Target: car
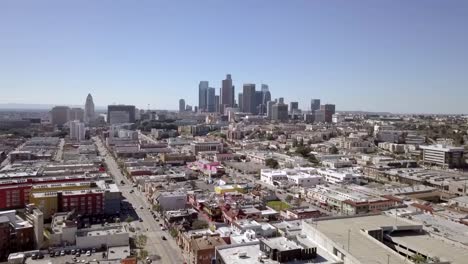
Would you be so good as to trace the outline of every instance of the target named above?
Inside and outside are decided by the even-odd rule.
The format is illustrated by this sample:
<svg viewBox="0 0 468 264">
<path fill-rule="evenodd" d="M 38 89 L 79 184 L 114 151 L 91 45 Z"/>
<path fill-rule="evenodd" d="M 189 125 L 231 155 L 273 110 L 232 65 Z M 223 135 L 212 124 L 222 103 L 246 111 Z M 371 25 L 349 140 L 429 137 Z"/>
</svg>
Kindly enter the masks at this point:
<svg viewBox="0 0 468 264">
<path fill-rule="evenodd" d="M 31 258 L 32 260 L 36 260 L 38 258 L 37 254 L 32 254 Z"/>
<path fill-rule="evenodd" d="M 57 251 L 56 253 L 55 251 L 55 256 L 57 257 L 61 255 L 61 252 Z"/>
<path fill-rule="evenodd" d="M 71 254 L 74 255 L 76 254 L 76 250 L 74 248 L 72 251 L 71 249 Z"/>
<path fill-rule="evenodd" d="M 88 250 L 86 253 L 86 256 L 91 256 L 91 251 Z"/>
<path fill-rule="evenodd" d="M 45 256 L 41 253 L 38 254 L 38 259 L 43 259 L 44 257 Z"/>
<path fill-rule="evenodd" d="M 76 257 L 80 257 L 81 255 L 78 251 L 75 255 Z"/>
<path fill-rule="evenodd" d="M 92 250 L 92 253 L 96 253 L 97 249 L 96 248 L 92 248 L 91 252 Z"/>
<path fill-rule="evenodd" d="M 65 256 L 66 255 L 64 250 L 63 249 L 60 253 L 60 256 Z"/>
<path fill-rule="evenodd" d="M 167 240 L 165 236 L 161 236 L 162 241 L 163 240 Z"/>
</svg>

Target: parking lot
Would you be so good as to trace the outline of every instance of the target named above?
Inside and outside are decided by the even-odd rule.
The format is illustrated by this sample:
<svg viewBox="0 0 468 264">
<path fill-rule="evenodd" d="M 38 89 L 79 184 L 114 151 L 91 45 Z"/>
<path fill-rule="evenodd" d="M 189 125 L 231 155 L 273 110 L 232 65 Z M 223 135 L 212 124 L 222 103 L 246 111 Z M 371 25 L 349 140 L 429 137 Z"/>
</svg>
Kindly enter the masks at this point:
<svg viewBox="0 0 468 264">
<path fill-rule="evenodd" d="M 64 256 L 57 256 L 51 257 L 48 253 L 44 254 L 42 259 L 32 259 L 31 257 L 27 258 L 26 262 L 24 263 L 31 264 L 39 264 L 62 263 L 97 263 L 97 262 L 102 260 L 106 260 L 106 255 L 108 255 L 104 252 L 99 252 L 91 253 L 90 251 L 90 256 L 87 256 L 85 252 L 77 257 L 75 252 L 75 255 L 72 255 L 70 251 L 69 254 L 65 254 Z"/>
</svg>

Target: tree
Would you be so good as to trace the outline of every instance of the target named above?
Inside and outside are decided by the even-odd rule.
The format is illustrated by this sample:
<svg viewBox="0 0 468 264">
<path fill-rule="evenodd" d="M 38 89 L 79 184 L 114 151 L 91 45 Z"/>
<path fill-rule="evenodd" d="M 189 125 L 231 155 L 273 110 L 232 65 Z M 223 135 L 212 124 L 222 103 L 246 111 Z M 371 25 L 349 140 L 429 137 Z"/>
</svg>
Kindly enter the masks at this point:
<svg viewBox="0 0 468 264">
<path fill-rule="evenodd" d="M 130 223 L 134 221 L 134 218 L 130 216 L 128 216 L 125 220 L 125 222 Z"/>
<path fill-rule="evenodd" d="M 329 151 L 331 154 L 338 154 L 338 150 L 336 146 L 332 146 Z"/>
<path fill-rule="evenodd" d="M 296 153 L 301 155 L 301 156 L 306 158 L 309 157 L 311 150 L 311 148 L 307 146 L 300 146 L 296 148 Z"/>
<path fill-rule="evenodd" d="M 156 204 L 152 206 L 152 210 L 157 212 L 161 212 L 161 206 L 158 204 Z"/>
<path fill-rule="evenodd" d="M 192 222 L 192 229 L 203 229 L 208 228 L 208 222 L 204 220 L 196 220 Z"/>
<path fill-rule="evenodd" d="M 138 258 L 141 260 L 145 260 L 148 256 L 148 254 L 149 256 L 148 251 L 142 249 L 142 250 L 139 251 Z"/>
<path fill-rule="evenodd" d="M 269 168 L 276 169 L 279 167 L 279 164 L 277 160 L 270 158 L 268 159 L 266 159 L 265 163 Z"/>
<path fill-rule="evenodd" d="M 285 201 L 289 203 L 292 201 L 293 197 L 293 196 L 289 194 L 285 197 Z"/>
<path fill-rule="evenodd" d="M 318 164 L 319 162 L 315 156 L 316 155 L 310 154 L 308 158 L 309 162 L 313 163 L 314 164 Z"/>
<path fill-rule="evenodd" d="M 417 264 L 422 264 L 426 262 L 426 258 L 423 256 L 419 254 L 415 254 L 411 256 L 411 261 L 412 261 Z"/>
<path fill-rule="evenodd" d="M 144 248 L 147 242 L 147 236 L 143 234 L 142 234 L 138 236 L 137 237 L 135 243 L 136 243 L 138 247 L 143 248 Z"/>
</svg>

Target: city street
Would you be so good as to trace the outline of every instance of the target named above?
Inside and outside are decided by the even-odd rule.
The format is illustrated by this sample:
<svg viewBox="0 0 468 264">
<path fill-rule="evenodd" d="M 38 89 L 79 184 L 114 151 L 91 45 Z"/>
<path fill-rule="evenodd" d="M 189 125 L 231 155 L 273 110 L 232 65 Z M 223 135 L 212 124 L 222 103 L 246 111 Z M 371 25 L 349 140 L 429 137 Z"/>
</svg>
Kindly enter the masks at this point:
<svg viewBox="0 0 468 264">
<path fill-rule="evenodd" d="M 94 137 L 93 139 L 97 145 L 100 155 L 104 157 L 108 168 L 108 172 L 113 176 L 115 181 L 118 185 L 127 201 L 132 204 L 138 217 L 144 221 L 140 223 L 137 218 L 131 224 L 139 229 L 136 234 L 143 234 L 147 236 L 148 240 L 146 244 L 146 249 L 150 256 L 159 256 L 159 258 L 153 258 L 155 263 L 182 263 L 184 262 L 181 251 L 176 244 L 174 239 L 171 238 L 169 233 L 161 230 L 159 224 L 153 217 L 150 211 L 151 205 L 146 200 L 141 192 L 132 187 L 133 183 L 124 176 L 120 170 L 116 161 L 107 151 L 100 138 Z M 121 181 L 125 181 L 125 185 L 120 185 Z M 168 240 L 163 240 L 161 236 L 165 236 Z M 134 192 L 129 192 L 134 189 Z"/>
</svg>

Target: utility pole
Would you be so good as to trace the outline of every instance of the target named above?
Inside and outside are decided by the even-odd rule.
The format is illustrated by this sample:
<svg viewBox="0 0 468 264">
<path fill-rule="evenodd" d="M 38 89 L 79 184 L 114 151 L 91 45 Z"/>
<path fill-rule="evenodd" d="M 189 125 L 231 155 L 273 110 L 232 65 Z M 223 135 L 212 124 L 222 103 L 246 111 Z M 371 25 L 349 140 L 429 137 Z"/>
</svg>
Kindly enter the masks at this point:
<svg viewBox="0 0 468 264">
<path fill-rule="evenodd" d="M 347 250 L 349 254 L 350 252 L 350 241 L 351 229 L 348 229 L 348 242 L 347 245 L 348 243 L 347 247 L 348 246 Z"/>
</svg>

